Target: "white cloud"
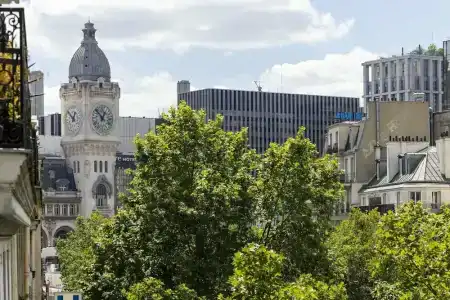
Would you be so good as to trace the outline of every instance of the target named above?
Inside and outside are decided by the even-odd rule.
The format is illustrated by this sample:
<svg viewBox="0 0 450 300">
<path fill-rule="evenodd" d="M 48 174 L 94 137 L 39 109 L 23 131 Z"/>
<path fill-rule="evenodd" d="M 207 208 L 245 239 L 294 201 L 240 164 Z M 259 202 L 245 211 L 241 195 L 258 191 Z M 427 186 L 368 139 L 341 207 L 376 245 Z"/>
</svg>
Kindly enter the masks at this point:
<svg viewBox="0 0 450 300">
<path fill-rule="evenodd" d="M 335 54 L 327 54 L 323 59 L 302 61 L 295 64 L 288 64 L 276 65 L 266 70 L 259 78 L 264 91 L 277 91 L 310 94 L 360 97 L 362 93 L 362 62 L 374 59 L 385 54 L 377 54 L 357 47 L 347 53 Z M 166 110 L 172 105 L 176 105 L 176 80 L 167 72 L 160 72 L 145 77 L 133 83 L 129 83 L 118 80 L 122 88 L 122 94 L 120 105 L 121 116 L 137 116 L 156 117 L 160 111 Z M 59 91 L 59 86 L 46 88 L 46 113 L 60 112 Z M 255 89 L 254 83 L 250 82 L 244 86 L 215 85 L 214 88 L 238 88 Z M 242 82 L 237 74 L 235 82 Z M 283 76 L 283 85 L 281 88 L 281 72 Z M 191 87 L 192 91 L 197 88 Z"/>
<path fill-rule="evenodd" d="M 265 71 L 260 77 L 261 84 L 264 91 L 279 91 L 308 94 L 331 95 L 342 96 L 361 97 L 362 93 L 362 68 L 361 63 L 365 61 L 372 60 L 384 55 L 370 52 L 359 47 L 356 47 L 347 53 L 335 54 L 327 54 L 322 60 L 308 60 L 293 64 L 281 64 L 273 66 Z"/>
<path fill-rule="evenodd" d="M 176 82 L 168 72 L 160 72 L 150 76 L 146 76 L 132 85 L 113 79 L 113 81 L 119 82 L 122 92 L 120 102 L 120 116 L 154 117 L 158 116 L 160 112 L 165 111 L 171 106 L 177 104 L 176 89 Z M 59 86 L 45 87 L 45 114 L 60 112 Z M 196 90 L 193 87 L 191 89 Z"/>
<path fill-rule="evenodd" d="M 96 23 L 101 35 L 101 45 L 104 50 L 123 50 L 133 47 L 148 49 L 169 49 L 180 52 L 193 47 L 203 47 L 215 49 L 234 50 L 261 48 L 299 43 L 311 43 L 340 38 L 348 33 L 354 23 L 354 19 L 337 20 L 329 13 L 319 11 L 313 7 L 310 0 L 195 0 L 170 0 L 166 1 L 146 0 L 125 1 L 121 0 L 80 0 L 74 1 L 40 0 L 22 4 L 27 7 L 27 26 L 30 46 L 49 56 L 60 57 L 73 50 L 79 42 L 80 35 L 71 35 L 86 21 L 87 15 Z"/>
</svg>

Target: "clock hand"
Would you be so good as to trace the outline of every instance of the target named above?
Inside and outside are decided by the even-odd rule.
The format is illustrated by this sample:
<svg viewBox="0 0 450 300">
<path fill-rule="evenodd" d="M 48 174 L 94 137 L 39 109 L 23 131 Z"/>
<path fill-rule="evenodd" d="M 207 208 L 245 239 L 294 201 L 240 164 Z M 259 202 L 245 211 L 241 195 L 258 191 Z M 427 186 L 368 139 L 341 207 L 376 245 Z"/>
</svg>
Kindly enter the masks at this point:
<svg viewBox="0 0 450 300">
<path fill-rule="evenodd" d="M 99 116 L 101 120 L 102 122 L 103 120 L 103 118 L 101 114 L 98 110 L 99 109 L 95 109 L 95 111 Z"/>
<path fill-rule="evenodd" d="M 70 117 L 72 122 L 74 122 L 74 118 L 70 112 L 70 111 L 67 112 L 69 116 Z"/>
</svg>

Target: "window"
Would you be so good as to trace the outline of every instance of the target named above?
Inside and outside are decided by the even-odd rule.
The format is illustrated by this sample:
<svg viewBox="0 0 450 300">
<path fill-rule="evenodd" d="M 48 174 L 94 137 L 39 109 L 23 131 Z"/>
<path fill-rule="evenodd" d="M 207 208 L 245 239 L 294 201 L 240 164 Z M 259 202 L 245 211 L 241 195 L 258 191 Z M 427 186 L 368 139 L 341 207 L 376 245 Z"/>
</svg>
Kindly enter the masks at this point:
<svg viewBox="0 0 450 300">
<path fill-rule="evenodd" d="M 441 205 L 441 192 L 439 191 L 437 192 L 432 192 L 432 201 L 431 205 L 432 209 L 439 209 Z"/>
<path fill-rule="evenodd" d="M 410 192 L 409 195 L 410 200 L 413 200 L 415 204 L 416 203 L 420 201 L 421 201 L 421 192 Z"/>
<path fill-rule="evenodd" d="M 77 168 L 76 161 L 74 161 L 73 164 L 73 172 L 76 173 L 77 172 Z"/>
<path fill-rule="evenodd" d="M 97 172 L 97 161 L 94 161 L 94 172 Z"/>
<path fill-rule="evenodd" d="M 106 206 L 107 200 L 107 192 L 106 188 L 104 184 L 99 184 L 96 189 L 96 206 L 98 207 L 102 207 Z"/>
<path fill-rule="evenodd" d="M 50 215 L 54 214 L 53 213 L 53 205 L 49 204 L 47 205 L 46 206 L 47 214 Z"/>
<path fill-rule="evenodd" d="M 77 173 L 80 173 L 80 163 L 81 162 L 77 161 Z"/>
<path fill-rule="evenodd" d="M 103 170 L 103 162 L 101 161 L 99 161 L 99 172 L 101 173 L 103 172 L 102 168 Z"/>
<path fill-rule="evenodd" d="M 75 206 L 74 204 L 70 204 L 69 209 L 69 215 L 71 216 L 76 215 L 75 212 Z"/>
<path fill-rule="evenodd" d="M 396 195 L 396 206 L 399 207 L 401 202 L 400 199 L 400 192 L 397 192 Z"/>
<path fill-rule="evenodd" d="M 105 173 L 108 173 L 108 162 L 106 161 L 105 160 L 104 165 Z"/>
<path fill-rule="evenodd" d="M 68 214 L 68 206 L 67 204 L 63 204 L 62 207 L 62 214 L 63 216 L 67 216 Z"/>
<path fill-rule="evenodd" d="M 55 204 L 54 209 L 54 214 L 55 216 L 59 216 L 60 214 L 60 206 L 57 204 Z"/>
</svg>

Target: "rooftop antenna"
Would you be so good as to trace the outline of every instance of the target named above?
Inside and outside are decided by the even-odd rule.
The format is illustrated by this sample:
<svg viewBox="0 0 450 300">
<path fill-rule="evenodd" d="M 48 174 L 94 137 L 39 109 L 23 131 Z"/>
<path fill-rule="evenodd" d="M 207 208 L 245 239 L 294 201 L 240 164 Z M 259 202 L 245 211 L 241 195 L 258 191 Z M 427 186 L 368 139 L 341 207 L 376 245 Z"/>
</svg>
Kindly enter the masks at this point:
<svg viewBox="0 0 450 300">
<path fill-rule="evenodd" d="M 262 91 L 262 85 L 261 87 L 260 81 L 254 81 L 255 84 L 259 93 L 260 92 Z"/>
</svg>

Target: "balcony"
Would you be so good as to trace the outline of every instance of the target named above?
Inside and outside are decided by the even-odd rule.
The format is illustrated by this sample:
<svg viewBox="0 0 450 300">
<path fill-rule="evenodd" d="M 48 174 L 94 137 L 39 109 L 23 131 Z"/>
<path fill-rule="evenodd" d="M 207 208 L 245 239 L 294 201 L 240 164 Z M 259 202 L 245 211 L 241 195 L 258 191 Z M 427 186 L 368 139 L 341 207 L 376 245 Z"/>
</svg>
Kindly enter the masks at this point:
<svg viewBox="0 0 450 300">
<path fill-rule="evenodd" d="M 39 218 L 38 213 L 40 205 L 41 195 L 38 171 L 38 147 L 35 126 L 31 119 L 31 105 L 28 84 L 28 71 L 27 50 L 24 8 L 13 8 L 0 6 L 0 187 L 0 221 L 2 225 L 0 229 L 0 236 L 13 236 L 21 226 L 30 226 L 33 219 Z"/>
<path fill-rule="evenodd" d="M 359 206 L 359 209 L 363 212 L 368 212 L 374 209 L 377 209 L 380 214 L 385 214 L 389 212 L 390 211 L 394 211 L 395 209 L 395 205 L 393 204 L 382 204 L 378 205 L 364 206 Z"/>
<path fill-rule="evenodd" d="M 342 183 L 346 183 L 348 184 L 354 182 L 355 177 L 355 173 L 347 172 L 348 173 L 341 174 L 340 177 L 340 182 Z"/>
</svg>

